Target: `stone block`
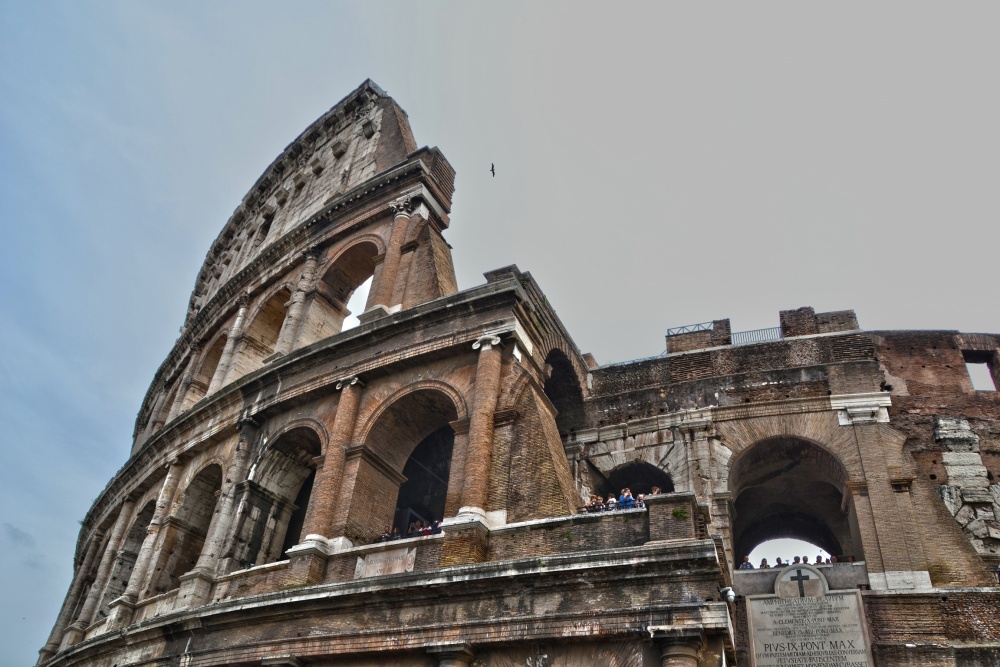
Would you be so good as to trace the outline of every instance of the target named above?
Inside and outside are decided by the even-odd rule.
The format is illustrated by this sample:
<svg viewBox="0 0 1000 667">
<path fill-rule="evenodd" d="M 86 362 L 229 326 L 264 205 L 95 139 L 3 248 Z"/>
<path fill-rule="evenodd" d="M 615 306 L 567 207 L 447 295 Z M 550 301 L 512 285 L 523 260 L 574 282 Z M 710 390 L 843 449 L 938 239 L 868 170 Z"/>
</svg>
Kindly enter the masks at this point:
<svg viewBox="0 0 1000 667">
<path fill-rule="evenodd" d="M 962 506 L 962 502 L 959 488 L 954 486 L 946 485 L 938 486 L 938 492 L 950 513 L 954 516 L 958 513 Z"/>
<path fill-rule="evenodd" d="M 953 452 L 947 451 L 942 453 L 942 462 L 947 466 L 982 465 L 982 460 L 981 455 L 977 452 Z"/>
<path fill-rule="evenodd" d="M 948 479 L 951 485 L 959 487 L 963 489 L 987 489 L 989 485 L 989 481 L 987 477 L 987 469 L 983 466 L 950 466 L 948 469 Z"/>
<path fill-rule="evenodd" d="M 975 518 L 975 513 L 972 507 L 968 506 L 963 506 L 955 513 L 955 518 L 963 527 Z"/>
<path fill-rule="evenodd" d="M 988 525 L 984 519 L 974 519 L 965 526 L 965 530 L 971 533 L 978 538 L 984 538 L 989 537 L 989 532 Z"/>
<path fill-rule="evenodd" d="M 979 452 L 979 438 L 972 430 L 966 418 L 938 417 L 935 420 L 934 433 L 935 441 L 945 446 L 948 451 L 955 452 Z"/>
<path fill-rule="evenodd" d="M 966 503 L 980 503 L 993 504 L 996 500 L 993 494 L 987 489 L 967 489 L 962 492 L 962 500 Z"/>
</svg>

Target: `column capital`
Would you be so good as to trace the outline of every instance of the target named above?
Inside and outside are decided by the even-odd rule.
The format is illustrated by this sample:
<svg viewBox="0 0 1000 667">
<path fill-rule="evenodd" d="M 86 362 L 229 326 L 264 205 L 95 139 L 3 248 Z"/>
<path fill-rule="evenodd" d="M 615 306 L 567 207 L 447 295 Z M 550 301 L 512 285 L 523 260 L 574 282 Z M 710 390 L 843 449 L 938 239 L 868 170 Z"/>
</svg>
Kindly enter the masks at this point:
<svg viewBox="0 0 1000 667">
<path fill-rule="evenodd" d="M 661 652 L 662 665 L 672 667 L 690 666 L 694 667 L 698 662 L 707 644 L 704 634 L 695 628 L 680 628 L 669 626 L 651 626 L 647 628 L 653 640 Z"/>
<path fill-rule="evenodd" d="M 321 254 L 321 251 L 318 245 L 311 245 L 302 251 L 302 256 L 305 261 L 318 261 Z"/>
<path fill-rule="evenodd" d="M 244 292 L 239 295 L 236 299 L 235 304 L 240 308 L 244 308 L 248 306 L 251 300 L 251 296 L 249 292 Z"/>
<path fill-rule="evenodd" d="M 451 644 L 440 644 L 429 646 L 426 651 L 437 659 L 440 667 L 458 667 L 470 664 L 474 657 L 474 653 L 470 644 L 464 643 L 455 643 Z"/>
<path fill-rule="evenodd" d="M 349 386 L 358 385 L 360 388 L 365 386 L 365 383 L 361 380 L 359 376 L 356 375 L 343 378 L 336 383 L 336 390 L 341 390 Z"/>
<path fill-rule="evenodd" d="M 491 349 L 495 346 L 500 346 L 501 342 L 500 337 L 494 334 L 488 334 L 479 337 L 472 345 L 473 350 L 478 350 L 487 351 Z"/>
<path fill-rule="evenodd" d="M 413 194 L 408 194 L 394 200 L 389 203 L 389 207 L 392 211 L 395 217 L 403 216 L 408 217 L 412 211 L 415 198 Z"/>
</svg>

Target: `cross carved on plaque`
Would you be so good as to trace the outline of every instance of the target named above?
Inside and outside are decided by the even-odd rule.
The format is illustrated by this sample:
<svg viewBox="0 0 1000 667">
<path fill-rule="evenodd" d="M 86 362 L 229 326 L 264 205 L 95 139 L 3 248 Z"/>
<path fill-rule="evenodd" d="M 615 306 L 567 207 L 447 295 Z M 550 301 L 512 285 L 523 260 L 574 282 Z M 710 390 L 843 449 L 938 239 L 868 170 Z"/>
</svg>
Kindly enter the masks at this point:
<svg viewBox="0 0 1000 667">
<path fill-rule="evenodd" d="M 796 581 L 798 584 L 799 593 L 799 597 L 805 597 L 805 593 L 803 581 L 807 581 L 812 579 L 808 574 L 803 574 L 803 571 L 800 569 L 796 569 L 797 575 L 790 577 L 790 581 Z"/>
</svg>

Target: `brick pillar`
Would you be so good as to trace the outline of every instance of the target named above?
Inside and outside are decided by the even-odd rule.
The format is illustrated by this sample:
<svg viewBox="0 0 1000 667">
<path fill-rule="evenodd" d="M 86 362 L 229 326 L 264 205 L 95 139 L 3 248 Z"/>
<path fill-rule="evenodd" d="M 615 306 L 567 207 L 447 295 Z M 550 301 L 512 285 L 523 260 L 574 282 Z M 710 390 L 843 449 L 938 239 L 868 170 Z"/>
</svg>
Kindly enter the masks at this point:
<svg viewBox="0 0 1000 667">
<path fill-rule="evenodd" d="M 226 384 L 232 367 L 235 350 L 242 337 L 244 323 L 249 302 L 249 294 L 244 294 L 237 300 L 238 310 L 234 323 L 230 330 L 215 373 L 207 390 L 206 395 L 212 394 Z"/>
<path fill-rule="evenodd" d="M 307 539 L 316 536 L 339 538 L 343 536 L 343 529 L 346 525 L 347 503 L 338 502 L 346 493 L 342 486 L 345 457 L 345 450 L 352 442 L 363 383 L 355 376 L 339 381 L 336 386 L 342 393 L 338 404 L 331 435 L 322 464 L 317 473 L 303 529 Z M 337 520 L 342 514 L 344 522 Z"/>
<path fill-rule="evenodd" d="M 494 415 L 499 393 L 501 361 L 500 337 L 490 335 L 481 337 L 473 345 L 473 349 L 479 349 L 472 410 L 469 424 L 468 453 L 465 468 L 465 480 L 462 498 L 462 513 L 468 508 L 477 508 L 481 513 L 486 505 L 493 440 Z"/>
<path fill-rule="evenodd" d="M 186 397 L 192 383 L 196 364 L 201 347 L 196 345 L 191 347 L 190 352 L 190 358 L 180 381 L 177 393 L 169 411 L 166 421 L 169 422 L 182 412 Z"/>
<path fill-rule="evenodd" d="M 389 206 L 394 214 L 394 218 L 392 231 L 382 264 L 382 268 L 377 285 L 372 285 L 375 292 L 375 299 L 369 299 L 370 303 L 388 308 L 392 308 L 393 295 L 395 284 L 398 277 L 403 245 L 409 224 L 413 200 L 411 196 L 407 195 L 391 202 Z"/>
<path fill-rule="evenodd" d="M 697 667 L 706 644 L 705 639 L 701 634 L 693 629 L 689 632 L 685 631 L 669 630 L 658 631 L 651 629 L 654 641 L 661 652 L 661 667 Z"/>
<path fill-rule="evenodd" d="M 177 608 L 190 608 L 204 604 L 207 600 L 215 577 L 217 564 L 222 554 L 228 533 L 234 524 L 239 484 L 246 479 L 251 459 L 251 453 L 259 426 L 253 419 L 246 417 L 239 421 L 240 432 L 233 459 L 225 472 L 219 498 L 209 526 L 201 553 L 194 568 L 180 577 L 181 584 L 177 599 Z"/>
<path fill-rule="evenodd" d="M 157 538 L 164 518 L 168 515 L 184 466 L 180 460 L 176 459 L 169 464 L 166 476 L 158 494 L 153 516 L 147 529 L 147 533 L 140 548 L 126 588 L 121 597 L 111 603 L 111 612 L 107 622 L 109 630 L 114 630 L 128 625 L 131 621 L 135 606 L 145 585 L 149 567 L 154 555 Z"/>
<path fill-rule="evenodd" d="M 46 643 L 39 652 L 38 666 L 47 661 L 59 650 L 61 639 L 68 625 L 72 620 L 72 614 L 76 609 L 88 577 L 98 553 L 103 535 L 99 530 L 92 537 L 82 563 L 76 570 L 75 575 L 54 626 Z"/>
<path fill-rule="evenodd" d="M 304 252 L 305 263 L 295 291 L 287 305 L 287 311 L 274 351 L 275 356 L 288 354 L 295 347 L 305 319 L 307 295 L 314 289 L 314 278 L 319 255 L 315 248 L 311 248 Z"/>
<path fill-rule="evenodd" d="M 862 515 L 861 510 L 857 512 L 860 532 L 864 541 L 864 553 L 873 590 L 902 590 L 930 587 L 929 575 L 924 564 L 911 559 L 907 541 L 919 538 L 910 525 L 904 522 L 892 485 L 880 432 L 881 426 L 873 419 L 860 419 L 852 416 L 852 424 L 867 484 L 867 498 L 855 496 L 855 502 L 868 500 L 870 514 Z M 872 558 L 877 550 L 879 559 Z"/>
<path fill-rule="evenodd" d="M 65 649 L 78 643 L 83 638 L 86 628 L 90 625 L 93 616 L 104 594 L 110 573 L 125 536 L 129 521 L 132 517 L 135 503 L 134 499 L 129 498 L 124 502 L 117 518 L 103 555 L 94 581 L 82 608 L 74 623 L 69 626 L 62 639 L 61 649 Z"/>
</svg>

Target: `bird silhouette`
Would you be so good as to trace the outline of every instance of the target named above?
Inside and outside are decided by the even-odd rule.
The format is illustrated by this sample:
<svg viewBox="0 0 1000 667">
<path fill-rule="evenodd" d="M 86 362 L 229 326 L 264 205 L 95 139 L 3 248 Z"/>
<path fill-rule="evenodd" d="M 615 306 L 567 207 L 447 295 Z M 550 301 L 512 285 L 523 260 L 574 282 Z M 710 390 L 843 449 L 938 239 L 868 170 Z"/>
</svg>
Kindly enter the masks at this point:
<svg viewBox="0 0 1000 667">
<path fill-rule="evenodd" d="M 491 163 L 491 168 L 490 170 L 494 178 L 495 178 L 495 167 L 493 163 Z"/>
</svg>

